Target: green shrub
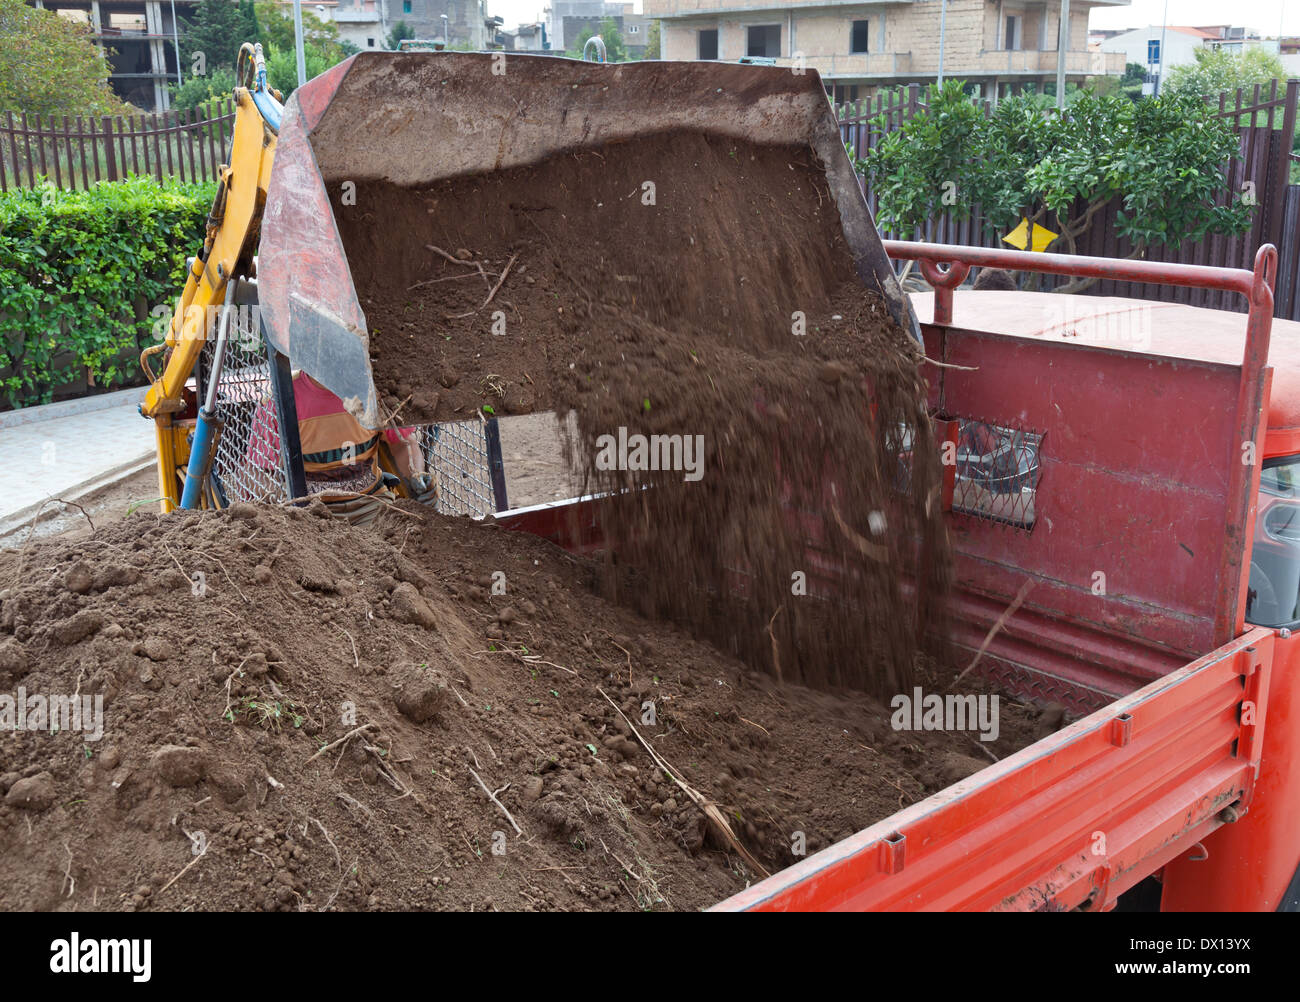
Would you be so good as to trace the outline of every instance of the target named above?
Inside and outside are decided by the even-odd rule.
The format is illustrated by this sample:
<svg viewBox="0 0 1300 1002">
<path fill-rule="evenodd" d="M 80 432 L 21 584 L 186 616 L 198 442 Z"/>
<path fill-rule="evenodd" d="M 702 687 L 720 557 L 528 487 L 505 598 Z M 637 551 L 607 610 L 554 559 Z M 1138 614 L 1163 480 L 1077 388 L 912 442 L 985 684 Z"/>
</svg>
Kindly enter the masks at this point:
<svg viewBox="0 0 1300 1002">
<path fill-rule="evenodd" d="M 196 109 L 204 109 L 204 114 L 212 114 L 208 106 L 232 97 L 235 84 L 234 71 L 223 67 L 218 67 L 206 76 L 189 76 L 182 85 L 169 84 L 172 108 L 178 111 Z"/>
<path fill-rule="evenodd" d="M 185 279 L 185 259 L 201 250 L 205 223 L 216 189 L 215 183 L 192 184 L 133 176 L 125 181 L 100 183 L 85 191 L 62 191 L 50 185 L 0 194 L 0 404 L 17 407 L 50 401 L 56 388 L 90 375 L 97 385 L 123 384 L 139 375 L 138 352 L 154 341 L 159 319 L 170 315 Z"/>
</svg>

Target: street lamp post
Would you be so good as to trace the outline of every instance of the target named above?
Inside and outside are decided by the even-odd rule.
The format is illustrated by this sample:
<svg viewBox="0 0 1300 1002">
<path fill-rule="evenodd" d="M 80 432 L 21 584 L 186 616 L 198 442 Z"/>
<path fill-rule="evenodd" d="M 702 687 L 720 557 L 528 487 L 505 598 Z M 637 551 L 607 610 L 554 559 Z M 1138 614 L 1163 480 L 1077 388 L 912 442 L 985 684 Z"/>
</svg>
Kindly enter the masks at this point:
<svg viewBox="0 0 1300 1002">
<path fill-rule="evenodd" d="M 306 81 L 306 76 L 304 42 L 302 20 L 301 0 L 294 0 L 294 21 L 297 77 L 297 84 L 301 87 Z"/>
<path fill-rule="evenodd" d="M 944 49 L 946 22 L 946 4 L 947 0 L 941 0 L 939 40 L 937 81 L 940 86 L 944 81 Z"/>
<path fill-rule="evenodd" d="M 1164 9 L 1164 14 L 1162 20 L 1162 28 L 1158 55 L 1159 59 L 1156 80 L 1153 90 L 1154 96 L 1159 96 L 1160 90 L 1163 83 L 1163 68 L 1165 64 L 1165 48 L 1168 5 L 1168 0 L 1165 0 Z"/>
<path fill-rule="evenodd" d="M 1070 0 L 1061 0 L 1060 15 L 1060 22 L 1058 36 L 1058 61 L 1056 79 L 1056 104 L 1058 109 L 1063 109 L 1065 105 L 1065 87 L 1066 67 L 1069 38 L 1069 10 Z"/>
</svg>

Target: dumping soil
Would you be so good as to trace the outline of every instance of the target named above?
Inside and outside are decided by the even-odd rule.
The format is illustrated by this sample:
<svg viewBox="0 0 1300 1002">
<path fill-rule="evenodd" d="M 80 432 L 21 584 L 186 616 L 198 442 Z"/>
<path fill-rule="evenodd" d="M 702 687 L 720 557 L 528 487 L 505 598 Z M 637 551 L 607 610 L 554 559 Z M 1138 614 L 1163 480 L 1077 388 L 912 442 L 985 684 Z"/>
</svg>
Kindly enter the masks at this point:
<svg viewBox="0 0 1300 1002">
<path fill-rule="evenodd" d="M 76 540 L 39 542 L 0 554 L 0 694 L 28 696 L 27 728 L 0 739 L 0 909 L 699 909 L 743 888 L 760 867 L 773 871 L 791 864 L 798 831 L 813 852 L 933 792 L 1033 739 L 1042 722 L 1034 710 L 1004 700 L 999 740 L 985 745 L 968 732 L 894 731 L 886 708 L 866 694 L 819 692 L 774 682 L 671 625 L 653 622 L 594 593 L 603 567 L 535 537 L 416 509 L 387 510 L 373 528 L 352 528 L 312 509 L 236 507 L 222 514 L 137 514 Z M 67 726 L 36 728 L 32 695 L 103 698 L 102 739 Z M 641 739 L 727 818 L 736 841 L 725 840 L 649 753 Z M 926 686 L 939 687 L 944 674 L 923 670 Z"/>
<path fill-rule="evenodd" d="M 637 505 L 610 504 L 600 515 L 613 562 L 605 593 L 655 618 L 667 618 L 779 679 L 889 694 L 910 686 L 917 635 L 934 635 L 950 565 L 937 492 L 941 467 L 929 430 L 918 349 L 859 278 L 824 171 L 810 148 L 753 144 L 688 131 L 569 152 L 527 167 L 448 180 L 417 191 L 370 180 L 352 206 L 338 197 L 334 210 L 370 333 L 377 387 L 387 409 L 420 421 L 461 418 L 482 408 L 492 413 L 550 410 L 576 416 L 573 448 L 590 491 L 644 491 Z M 918 581 L 919 601 L 903 588 L 909 575 Z"/>
</svg>

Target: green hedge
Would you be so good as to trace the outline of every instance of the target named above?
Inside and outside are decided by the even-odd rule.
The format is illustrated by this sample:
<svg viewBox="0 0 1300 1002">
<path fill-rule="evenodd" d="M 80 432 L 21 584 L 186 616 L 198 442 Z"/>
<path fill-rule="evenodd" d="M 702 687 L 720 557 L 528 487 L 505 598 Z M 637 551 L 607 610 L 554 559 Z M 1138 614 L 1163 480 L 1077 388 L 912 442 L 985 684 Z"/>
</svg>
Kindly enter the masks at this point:
<svg viewBox="0 0 1300 1002">
<path fill-rule="evenodd" d="M 98 387 L 121 385 L 139 377 L 138 354 L 153 341 L 158 320 L 173 308 L 185 277 L 185 259 L 201 250 L 205 223 L 216 189 L 215 183 L 191 184 L 134 176 L 124 181 L 101 183 L 85 191 L 63 191 L 52 186 L 0 193 L 0 406 L 18 407 L 50 401 L 57 388 L 90 377 Z"/>
</svg>

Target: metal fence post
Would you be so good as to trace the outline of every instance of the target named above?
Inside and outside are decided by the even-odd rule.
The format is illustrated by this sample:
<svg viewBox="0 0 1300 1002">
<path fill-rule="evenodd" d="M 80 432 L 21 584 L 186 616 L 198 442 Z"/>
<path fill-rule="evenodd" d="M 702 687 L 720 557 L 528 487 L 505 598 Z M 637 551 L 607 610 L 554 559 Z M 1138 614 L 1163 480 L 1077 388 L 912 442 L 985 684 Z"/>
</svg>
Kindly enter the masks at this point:
<svg viewBox="0 0 1300 1002">
<path fill-rule="evenodd" d="M 113 133 L 112 122 L 110 116 L 103 116 L 102 121 L 105 151 L 106 175 L 107 180 L 112 181 L 119 180 L 116 161 L 116 156 L 113 146 Z"/>
</svg>

